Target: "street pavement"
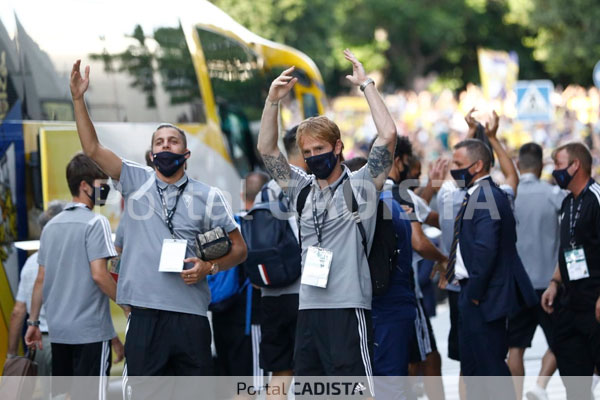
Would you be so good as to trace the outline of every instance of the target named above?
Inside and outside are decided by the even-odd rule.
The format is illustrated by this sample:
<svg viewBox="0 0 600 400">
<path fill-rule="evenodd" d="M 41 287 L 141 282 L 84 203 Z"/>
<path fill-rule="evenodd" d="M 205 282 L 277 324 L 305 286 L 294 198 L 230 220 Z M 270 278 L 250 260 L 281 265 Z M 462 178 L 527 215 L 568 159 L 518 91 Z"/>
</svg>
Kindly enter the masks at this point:
<svg viewBox="0 0 600 400">
<path fill-rule="evenodd" d="M 447 353 L 448 346 L 447 345 L 448 333 L 450 328 L 449 309 L 447 301 L 437 306 L 437 316 L 431 319 L 432 326 L 434 331 L 438 349 L 442 358 L 442 372 L 446 397 L 447 400 L 459 400 L 458 387 L 458 378 L 460 371 L 460 366 L 458 362 L 448 358 Z M 542 330 L 538 326 L 533 340 L 531 348 L 526 350 L 524 358 L 525 364 L 525 376 L 524 393 L 535 385 L 535 382 L 541 366 L 541 360 L 547 348 L 547 344 Z M 566 393 L 558 372 L 556 372 L 551 379 L 548 385 L 547 392 L 550 400 L 562 400 L 566 398 Z M 596 399 L 600 399 L 600 385 L 597 385 L 594 394 Z"/>
</svg>

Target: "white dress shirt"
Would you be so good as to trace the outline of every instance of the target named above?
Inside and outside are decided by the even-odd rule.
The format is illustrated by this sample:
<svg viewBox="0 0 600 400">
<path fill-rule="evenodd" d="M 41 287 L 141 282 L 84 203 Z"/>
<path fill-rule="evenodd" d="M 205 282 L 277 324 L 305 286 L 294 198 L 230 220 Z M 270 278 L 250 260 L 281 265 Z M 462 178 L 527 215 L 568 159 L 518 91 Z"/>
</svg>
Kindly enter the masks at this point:
<svg viewBox="0 0 600 400">
<path fill-rule="evenodd" d="M 455 276 L 456 280 L 460 281 L 460 280 L 469 278 L 468 272 L 465 266 L 464 261 L 461 254 L 460 247 L 460 242 L 458 242 L 457 245 L 455 267 Z M 467 191 L 469 195 L 472 195 L 475 190 L 480 186 L 477 183 L 484 179 L 488 178 L 490 175 L 488 174 L 476 180 L 473 186 L 470 187 Z"/>
</svg>

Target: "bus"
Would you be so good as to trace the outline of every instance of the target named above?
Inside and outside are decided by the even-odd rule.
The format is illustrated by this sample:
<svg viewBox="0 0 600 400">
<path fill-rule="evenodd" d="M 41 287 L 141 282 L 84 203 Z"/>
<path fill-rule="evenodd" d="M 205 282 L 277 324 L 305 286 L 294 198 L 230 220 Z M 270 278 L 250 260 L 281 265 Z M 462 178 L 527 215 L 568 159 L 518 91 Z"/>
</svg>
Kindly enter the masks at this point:
<svg viewBox="0 0 600 400">
<path fill-rule="evenodd" d="M 270 82 L 285 69 L 293 65 L 298 82 L 289 97 L 282 101 L 280 116 L 282 130 L 306 118 L 324 113 L 327 104 L 322 77 L 315 63 L 305 54 L 288 46 L 267 40 L 249 31 L 208 1 L 173 0 L 156 4 L 110 0 L 72 7 L 72 2 L 65 1 L 37 2 L 34 8 L 21 1 L 11 10 L 0 10 L 0 261 L 0 361 L 5 358 L 9 322 L 21 268 L 28 253 L 13 246 L 18 241 L 22 249 L 35 250 L 39 232 L 37 218 L 51 200 L 70 200 L 64 169 L 71 157 L 81 150 L 75 127 L 68 83 L 71 67 L 76 58 L 91 67 L 90 88 L 85 98 L 101 142 L 124 158 L 143 163 L 145 152 L 150 149 L 150 134 L 160 122 L 171 122 L 188 132 L 188 145 L 192 154 L 186 170 L 191 177 L 221 188 L 235 210 L 240 208 L 241 178 L 249 171 L 261 168 L 261 161 L 256 151 L 256 143 L 262 110 Z M 115 230 L 123 207 L 120 195 L 113 190 L 106 207 L 96 209 L 108 217 Z"/>
</svg>

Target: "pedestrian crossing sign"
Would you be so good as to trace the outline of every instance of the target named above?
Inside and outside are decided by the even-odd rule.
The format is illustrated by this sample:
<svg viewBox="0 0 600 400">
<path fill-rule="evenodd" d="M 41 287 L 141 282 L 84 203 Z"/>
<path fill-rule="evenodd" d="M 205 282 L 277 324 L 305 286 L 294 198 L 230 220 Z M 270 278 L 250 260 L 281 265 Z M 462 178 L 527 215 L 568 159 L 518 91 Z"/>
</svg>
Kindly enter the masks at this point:
<svg viewBox="0 0 600 400">
<path fill-rule="evenodd" d="M 516 106 L 517 114 L 517 119 L 526 121 L 539 122 L 552 122 L 554 112 L 551 100 L 551 95 L 553 91 L 553 83 L 548 80 L 534 80 L 532 81 L 518 81 L 515 87 L 517 102 Z"/>
</svg>

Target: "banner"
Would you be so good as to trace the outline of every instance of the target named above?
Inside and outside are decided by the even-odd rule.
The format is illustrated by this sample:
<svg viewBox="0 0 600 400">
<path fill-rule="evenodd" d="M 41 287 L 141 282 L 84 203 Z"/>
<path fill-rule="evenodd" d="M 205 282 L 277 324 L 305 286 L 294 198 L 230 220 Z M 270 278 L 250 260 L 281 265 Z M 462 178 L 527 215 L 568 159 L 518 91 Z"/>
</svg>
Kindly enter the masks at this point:
<svg viewBox="0 0 600 400">
<path fill-rule="evenodd" d="M 514 52 L 498 51 L 478 48 L 478 59 L 481 83 L 484 94 L 488 100 L 499 99 L 504 99 L 508 93 L 512 90 L 518 78 L 518 72 L 519 68 L 518 61 L 518 55 Z"/>
</svg>

